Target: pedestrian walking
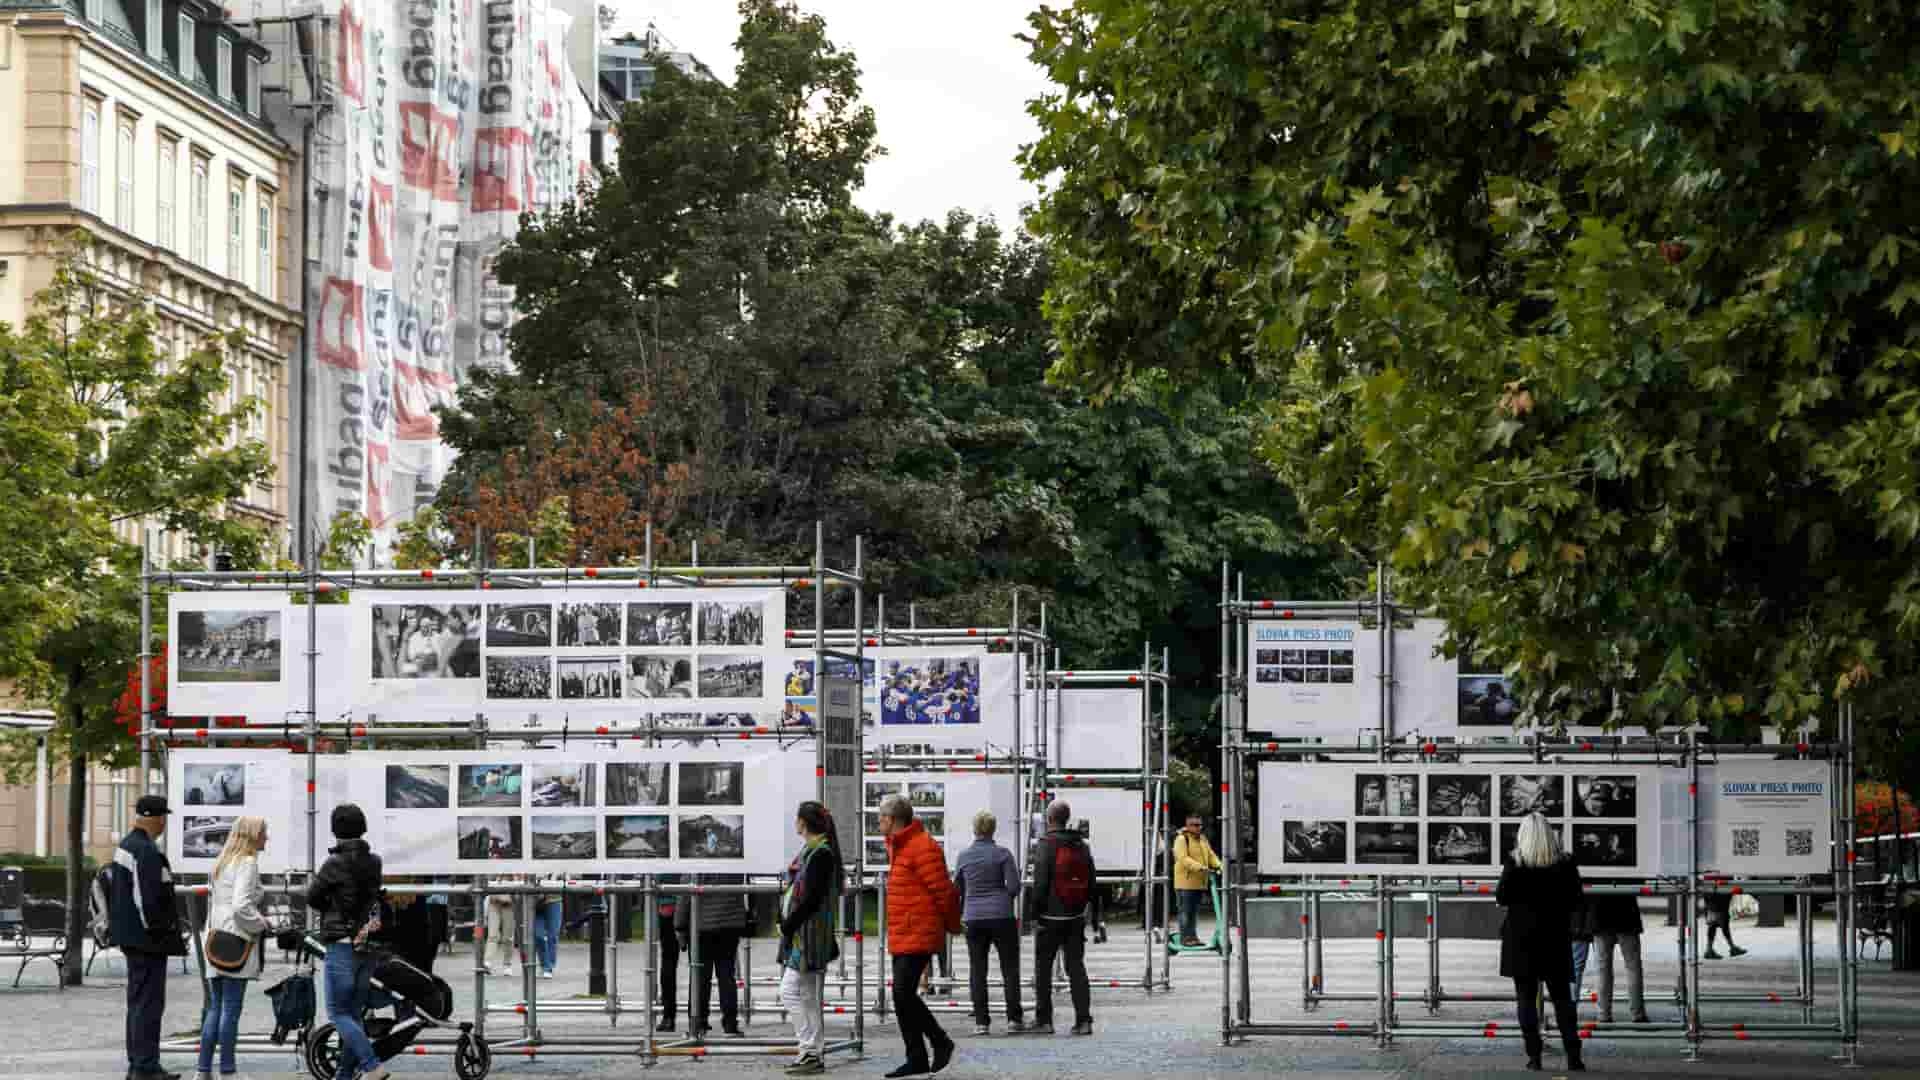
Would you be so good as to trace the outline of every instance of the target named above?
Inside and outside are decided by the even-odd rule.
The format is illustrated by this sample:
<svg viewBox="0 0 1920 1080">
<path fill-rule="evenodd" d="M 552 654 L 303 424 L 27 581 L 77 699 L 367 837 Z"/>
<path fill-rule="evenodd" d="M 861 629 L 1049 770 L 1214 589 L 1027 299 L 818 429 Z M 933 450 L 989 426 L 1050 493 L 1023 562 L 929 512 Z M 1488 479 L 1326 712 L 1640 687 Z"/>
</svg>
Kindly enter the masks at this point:
<svg viewBox="0 0 1920 1080">
<path fill-rule="evenodd" d="M 488 959 L 483 972 L 488 975 L 509 975 L 514 973 L 514 929 L 515 895 L 490 892 L 486 898 L 484 931 L 486 938 L 485 952 Z M 495 884 L 514 884 L 519 880 L 515 875 L 492 878 Z"/>
<path fill-rule="evenodd" d="M 1069 980 L 1070 995 L 1075 1014 L 1074 1035 L 1093 1034 L 1089 985 L 1084 961 L 1087 912 L 1093 892 L 1096 865 L 1083 837 L 1069 826 L 1072 811 L 1067 803 L 1055 801 L 1046 812 L 1047 833 L 1037 847 L 1029 905 L 1036 922 L 1036 1002 L 1033 1032 L 1052 1035 L 1053 968 L 1056 956 L 1061 959 Z"/>
<path fill-rule="evenodd" d="M 777 957 L 783 970 L 780 988 L 782 1002 L 794 1021 L 799 1057 L 785 1069 L 789 1075 L 812 1075 L 824 1072 L 824 988 L 827 969 L 840 956 L 836 922 L 843 890 L 843 866 L 836 826 L 823 804 L 809 800 L 798 805 L 795 828 L 803 841 L 802 849 L 789 866 L 780 900 Z"/>
<path fill-rule="evenodd" d="M 1702 955 L 1704 959 L 1717 960 L 1723 958 L 1714 948 L 1716 933 L 1725 940 L 1729 955 L 1736 958 L 1745 955 L 1746 951 L 1735 944 L 1731 935 L 1731 916 L 1732 896 L 1726 892 L 1706 895 L 1704 901 L 1707 913 L 1707 949 Z"/>
<path fill-rule="evenodd" d="M 889 860 L 886 903 L 887 941 L 892 960 L 892 978 L 898 1022 L 907 1054 L 907 1062 L 886 1075 L 893 1078 L 939 1073 L 950 1062 L 955 1047 L 921 997 L 921 980 L 933 958 L 944 946 L 948 935 L 959 928 L 959 906 L 941 849 L 914 815 L 913 807 L 905 796 L 894 794 L 883 800 L 879 812 L 879 825 L 887 844 Z"/>
<path fill-rule="evenodd" d="M 1516 847 L 1507 860 L 1496 893 L 1496 901 L 1506 909 L 1501 931 L 1500 974 L 1513 980 L 1529 1069 L 1540 1070 L 1543 1046 L 1538 1000 L 1543 989 L 1552 1001 L 1570 1072 L 1584 1070 L 1571 990 L 1571 921 L 1582 898 L 1579 870 L 1563 854 L 1553 828 L 1540 813 L 1532 813 L 1520 825 Z"/>
<path fill-rule="evenodd" d="M 166 966 L 170 957 L 186 955 L 187 950 L 174 899 L 174 885 L 170 864 L 157 842 L 166 829 L 170 808 L 163 796 L 147 795 L 136 800 L 134 825 L 115 851 L 111 877 L 112 887 L 108 903 L 111 944 L 122 951 L 128 971 L 125 1039 L 129 1080 L 179 1080 L 179 1074 L 163 1070 L 158 1050 L 165 1006 Z"/>
<path fill-rule="evenodd" d="M 532 935 L 540 969 L 538 978 L 553 979 L 557 965 L 559 941 L 564 910 L 561 896 L 556 894 L 540 894 L 534 900 Z"/>
<path fill-rule="evenodd" d="M 369 991 L 367 972 L 372 958 L 365 948 L 369 937 L 379 930 L 377 914 L 382 880 L 382 861 L 363 839 L 367 828 L 364 812 L 354 803 L 342 803 L 331 812 L 331 830 L 337 842 L 314 878 L 306 903 L 321 914 L 317 938 L 327 946 L 324 970 L 329 1022 L 334 1026 L 339 1043 L 335 1080 L 387 1080 L 390 1074 L 380 1063 L 362 1023 Z"/>
<path fill-rule="evenodd" d="M 1175 864 L 1175 889 L 1179 907 L 1182 944 L 1188 948 L 1202 945 L 1197 933 L 1197 919 L 1201 904 L 1210 902 L 1212 876 L 1221 869 L 1221 861 L 1212 848 L 1204 832 L 1202 816 L 1190 813 L 1182 831 L 1176 835 L 1173 845 Z"/>
<path fill-rule="evenodd" d="M 1601 1023 L 1612 1023 L 1614 978 L 1613 951 L 1618 947 L 1626 970 L 1631 1017 L 1634 1023 L 1649 1023 L 1644 1000 L 1641 941 L 1644 925 L 1637 898 L 1629 895 L 1601 895 L 1593 898 L 1595 962 L 1598 968 L 1598 1004 Z"/>
<path fill-rule="evenodd" d="M 723 1033 L 737 1038 L 744 1034 L 739 1025 L 738 994 L 738 949 L 751 921 L 745 898 L 741 893 L 724 892 L 700 893 L 697 904 L 690 901 L 679 906 L 674 920 L 680 947 L 694 957 L 691 1033 L 697 1038 L 710 1034 L 709 1009 L 714 981 L 718 981 Z M 747 879 L 741 875 L 712 875 L 697 881 L 709 885 L 744 885 Z M 693 917 L 697 908 L 697 927 Z"/>
<path fill-rule="evenodd" d="M 996 842 L 997 818 L 989 811 L 982 810 L 973 817 L 974 843 L 959 855 L 953 880 L 959 897 L 970 964 L 970 994 L 977 1036 L 990 1034 L 991 1018 L 987 996 L 989 949 L 998 953 L 1009 1030 L 1017 1034 L 1025 1031 L 1020 995 L 1019 930 L 1014 907 L 1021 888 L 1020 869 L 1011 851 Z"/>
<path fill-rule="evenodd" d="M 258 864 L 258 854 L 266 849 L 268 837 L 267 821 L 258 816 L 243 816 L 234 821 L 227 841 L 211 872 L 208 891 L 209 905 L 207 928 L 209 935 L 223 933 L 247 940 L 253 951 L 236 971 L 217 970 L 209 982 L 209 998 L 202 1023 L 196 1080 L 211 1080 L 217 1048 L 219 1075 L 229 1078 L 237 1073 L 236 1050 L 239 1022 L 249 982 L 258 977 L 265 957 L 258 943 L 269 927 L 260 910 L 266 896 Z"/>
</svg>

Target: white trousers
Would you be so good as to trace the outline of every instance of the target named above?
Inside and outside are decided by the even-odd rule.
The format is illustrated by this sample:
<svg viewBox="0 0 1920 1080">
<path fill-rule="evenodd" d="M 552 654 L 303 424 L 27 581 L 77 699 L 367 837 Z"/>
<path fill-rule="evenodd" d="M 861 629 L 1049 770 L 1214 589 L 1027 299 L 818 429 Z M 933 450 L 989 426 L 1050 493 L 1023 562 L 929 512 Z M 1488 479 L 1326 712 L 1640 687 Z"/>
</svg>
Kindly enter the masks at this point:
<svg viewBox="0 0 1920 1080">
<path fill-rule="evenodd" d="M 804 1055 L 824 1056 L 824 1022 L 823 999 L 825 972 L 803 972 L 787 967 L 783 972 L 780 988 L 782 1002 L 795 1026 L 799 1053 Z"/>
<path fill-rule="evenodd" d="M 499 905 L 489 901 L 485 906 L 487 915 L 485 928 L 487 965 L 499 971 L 512 973 L 514 968 L 514 927 L 513 920 L 514 908 L 510 905 Z"/>
</svg>

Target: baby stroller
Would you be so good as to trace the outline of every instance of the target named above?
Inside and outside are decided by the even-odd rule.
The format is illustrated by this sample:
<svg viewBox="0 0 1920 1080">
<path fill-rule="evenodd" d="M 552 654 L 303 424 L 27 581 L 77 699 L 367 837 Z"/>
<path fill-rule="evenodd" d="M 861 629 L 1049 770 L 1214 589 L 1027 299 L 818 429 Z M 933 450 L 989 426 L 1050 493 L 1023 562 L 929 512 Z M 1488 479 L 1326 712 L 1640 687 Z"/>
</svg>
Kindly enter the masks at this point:
<svg viewBox="0 0 1920 1080">
<path fill-rule="evenodd" d="M 371 992 L 362 1023 L 378 1057 L 385 1062 L 405 1051 L 423 1031 L 433 1028 L 459 1028 L 453 1052 L 454 1074 L 461 1080 L 485 1080 L 491 1069 L 491 1052 L 485 1041 L 474 1034 L 471 1022 L 452 1023 L 453 999 L 451 987 L 444 981 L 389 953 L 375 953 L 369 977 Z M 323 1023 L 308 1031 L 301 1049 L 306 1069 L 315 1080 L 335 1080 L 341 1044 L 333 1024 Z M 328 947 L 311 934 L 299 934 L 302 953 L 318 962 L 323 961 Z M 393 1016 L 381 1015 L 381 1010 L 394 1009 Z"/>
</svg>

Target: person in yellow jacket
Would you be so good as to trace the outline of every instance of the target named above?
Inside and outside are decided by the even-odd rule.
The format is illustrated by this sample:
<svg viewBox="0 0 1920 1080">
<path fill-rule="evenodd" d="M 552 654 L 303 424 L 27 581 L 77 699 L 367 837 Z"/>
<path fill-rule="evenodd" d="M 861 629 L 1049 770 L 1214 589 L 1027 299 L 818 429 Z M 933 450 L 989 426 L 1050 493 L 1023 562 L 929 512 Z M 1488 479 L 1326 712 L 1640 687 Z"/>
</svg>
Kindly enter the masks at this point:
<svg viewBox="0 0 1920 1080">
<path fill-rule="evenodd" d="M 1188 815 L 1183 830 L 1176 835 L 1173 846 L 1175 861 L 1174 882 L 1179 908 L 1183 946 L 1198 947 L 1201 943 L 1197 935 L 1197 920 L 1200 907 L 1209 894 L 1211 874 L 1220 870 L 1222 865 L 1203 832 L 1203 821 L 1200 815 Z"/>
</svg>

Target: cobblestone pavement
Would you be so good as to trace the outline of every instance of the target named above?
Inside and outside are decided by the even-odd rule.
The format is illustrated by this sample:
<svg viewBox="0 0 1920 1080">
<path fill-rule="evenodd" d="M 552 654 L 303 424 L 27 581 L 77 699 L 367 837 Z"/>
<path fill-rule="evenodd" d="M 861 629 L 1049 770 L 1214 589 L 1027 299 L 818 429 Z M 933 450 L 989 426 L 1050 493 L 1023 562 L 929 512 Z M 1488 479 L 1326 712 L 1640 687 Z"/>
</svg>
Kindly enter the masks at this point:
<svg viewBox="0 0 1920 1080">
<path fill-rule="evenodd" d="M 1407 1039 L 1382 1052 L 1365 1039 L 1274 1037 L 1223 1047 L 1220 1035 L 1220 964 L 1213 956 L 1176 957 L 1173 993 L 1147 997 L 1137 990 L 1096 990 L 1096 1032 L 1090 1039 L 1064 1035 L 1070 1012 L 1063 997 L 1055 1007 L 1062 1034 L 1051 1038 L 1005 1036 L 975 1037 L 966 1015 L 941 1015 L 961 1047 L 946 1076 L 965 1078 L 1251 1077 L 1283 1072 L 1318 1078 L 1525 1076 L 1517 1039 Z M 1683 1063 L 1683 1046 L 1674 1041 L 1592 1039 L 1586 1056 L 1595 1074 L 1645 1078 L 1737 1076 L 1749 1080 L 1810 1077 L 1920 1077 L 1920 973 L 1891 973 L 1885 961 L 1863 965 L 1861 1071 L 1843 1072 L 1831 1060 L 1832 1042 L 1710 1042 L 1698 1063 Z M 46 963 L 31 964 L 19 990 L 0 989 L 0 1078 L 114 1080 L 124 1075 L 121 968 L 104 958 L 85 987 L 58 993 Z M 1291 941 L 1254 942 L 1255 1018 L 1370 1021 L 1371 1004 L 1329 1004 L 1309 1015 L 1300 1006 L 1300 947 Z M 1793 987 L 1794 931 L 1735 926 L 1750 955 L 1705 966 L 1703 988 L 1714 991 L 1783 992 Z M 505 1080 L 639 1076 L 638 1062 L 613 1056 L 497 1060 L 493 1075 Z M 1451 942 L 1442 945 L 1443 983 L 1448 993 L 1500 994 L 1494 942 Z M 1655 1021 L 1678 1022 L 1670 990 L 1677 978 L 1672 933 L 1649 918 L 1647 982 Z M 1327 942 L 1325 958 L 1330 992 L 1371 990 L 1377 977 L 1373 941 Z M 782 1059 L 665 1061 L 648 1074 L 653 1077 L 778 1077 Z M 835 1063 L 835 1075 L 877 1078 L 901 1060 L 897 1030 L 889 1023 L 869 1026 L 869 1057 Z M 1137 979 L 1145 950 L 1136 931 L 1089 951 L 1094 975 Z M 1798 1022 L 1795 1005 L 1708 1005 L 1708 1024 Z M 543 999 L 561 999 L 584 991 L 587 957 L 584 946 L 565 947 L 558 980 L 539 983 Z M 199 993 L 192 976 L 176 975 L 170 991 L 169 1031 L 197 1027 Z M 1397 958 L 1397 989 L 1416 998 L 1426 986 L 1424 942 L 1402 942 Z M 289 1052 L 243 1056 L 242 1075 L 257 1080 L 302 1076 Z M 1820 924 L 1819 1013 L 1827 1016 L 1834 991 L 1834 937 L 1830 921 Z M 1511 1005 L 1450 1003 L 1439 1016 L 1479 1024 L 1496 1019 L 1511 1032 Z M 609 1034 L 607 1018 L 546 1016 L 541 1021 L 547 1037 Z M 443 1056 L 403 1057 L 391 1065 L 400 1077 L 450 1076 L 449 1059 Z M 256 986 L 242 1025 L 247 1033 L 271 1028 L 271 1009 Z M 748 1028 L 754 1036 L 778 1038 L 790 1032 L 777 1013 L 756 1012 Z M 509 1013 L 491 1020 L 496 1038 L 522 1021 Z M 464 953 L 442 959 L 440 971 L 470 970 Z M 1427 1019 L 1424 1004 L 1403 1002 L 1401 1019 Z M 755 952 L 756 974 L 772 976 L 764 943 Z M 489 996 L 506 996 L 517 980 L 491 979 Z M 764 1008 L 775 1000 L 771 987 L 755 987 L 755 1006 Z M 464 1002 L 472 997 L 470 974 L 453 980 Z M 173 1057 L 168 1065 L 191 1075 L 191 1058 Z M 849 1026 L 844 1019 L 831 1021 L 835 1036 Z M 615 1033 L 638 1031 L 627 1017 Z"/>
</svg>

